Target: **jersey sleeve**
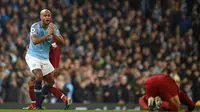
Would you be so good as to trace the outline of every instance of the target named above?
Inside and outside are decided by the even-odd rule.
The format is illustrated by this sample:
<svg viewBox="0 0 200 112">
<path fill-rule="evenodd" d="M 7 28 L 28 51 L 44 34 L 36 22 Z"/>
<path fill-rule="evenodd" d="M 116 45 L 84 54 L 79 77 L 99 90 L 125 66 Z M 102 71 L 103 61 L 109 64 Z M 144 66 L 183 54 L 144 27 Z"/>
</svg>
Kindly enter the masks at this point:
<svg viewBox="0 0 200 112">
<path fill-rule="evenodd" d="M 34 24 L 31 26 L 30 35 L 34 35 L 32 34 L 38 35 L 38 31 L 37 26 L 38 25 Z"/>
<path fill-rule="evenodd" d="M 54 29 L 54 34 L 57 36 L 61 36 L 60 32 L 55 24 Z"/>
</svg>

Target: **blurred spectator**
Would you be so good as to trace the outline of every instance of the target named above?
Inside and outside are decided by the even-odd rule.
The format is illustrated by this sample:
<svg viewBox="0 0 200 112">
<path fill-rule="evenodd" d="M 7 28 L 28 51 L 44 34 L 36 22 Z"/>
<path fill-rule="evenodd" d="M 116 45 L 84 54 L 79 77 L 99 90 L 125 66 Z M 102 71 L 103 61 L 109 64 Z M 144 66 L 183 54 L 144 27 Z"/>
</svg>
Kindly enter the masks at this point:
<svg viewBox="0 0 200 112">
<path fill-rule="evenodd" d="M 26 104 L 30 103 L 31 99 L 30 101 L 30 98 L 28 90 L 28 83 L 24 83 L 21 88 L 19 95 L 19 101 L 17 101 L 21 104 L 26 103 Z"/>
<path fill-rule="evenodd" d="M 120 86 L 120 82 L 116 80 L 115 82 L 114 80 L 114 85 L 110 88 L 106 90 L 105 95 L 105 102 L 113 102 L 111 103 L 115 102 L 119 102 L 120 101 L 121 93 L 122 92 Z"/>
<path fill-rule="evenodd" d="M 95 80 L 94 90 L 93 90 L 95 97 L 96 95 L 95 101 L 98 102 L 103 102 L 104 101 L 103 97 L 104 99 L 104 89 L 102 84 L 99 78 Z"/>
<path fill-rule="evenodd" d="M 68 89 L 66 85 L 65 87 L 65 80 L 63 76 L 64 75 L 60 75 L 56 78 L 55 87 L 59 89 L 64 93 L 62 94 L 68 95 L 69 89 L 69 87 Z M 62 102 L 62 100 L 57 98 L 58 97 L 52 96 L 50 100 L 52 102 L 50 103 Z M 70 97 L 70 96 L 69 95 L 69 97 Z"/>
<path fill-rule="evenodd" d="M 68 97 L 72 98 L 73 93 L 74 89 L 73 85 L 72 84 L 70 76 L 65 77 L 66 80 L 65 81 L 65 86 L 64 84 L 65 88 L 69 89 L 68 90 L 66 94 Z"/>
<path fill-rule="evenodd" d="M 4 101 L 7 102 L 18 102 L 19 100 L 20 89 L 24 82 L 23 75 L 19 72 L 12 72 L 10 75 L 5 78 L 4 79 L 2 84 L 2 88 L 3 87 L 5 92 L 4 95 L 5 93 Z"/>
</svg>

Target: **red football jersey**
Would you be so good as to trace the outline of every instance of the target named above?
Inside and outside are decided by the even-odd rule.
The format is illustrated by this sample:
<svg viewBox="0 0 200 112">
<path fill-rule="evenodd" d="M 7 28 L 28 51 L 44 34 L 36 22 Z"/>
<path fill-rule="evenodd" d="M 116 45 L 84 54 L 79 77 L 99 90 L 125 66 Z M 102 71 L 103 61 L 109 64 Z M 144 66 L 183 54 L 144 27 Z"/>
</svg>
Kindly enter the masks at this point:
<svg viewBox="0 0 200 112">
<path fill-rule="evenodd" d="M 58 68 L 59 66 L 60 57 L 60 53 L 58 45 L 56 44 L 56 40 L 57 39 L 53 38 L 50 48 L 49 59 L 51 63 L 54 67 L 54 68 Z"/>
<path fill-rule="evenodd" d="M 148 97 L 153 97 L 160 96 L 163 100 L 167 101 L 172 97 L 176 95 L 178 95 L 179 89 L 175 82 L 172 78 L 171 76 L 163 74 L 156 74 L 154 75 L 153 75 L 146 80 L 144 84 L 145 93 L 146 95 L 146 99 L 150 98 Z"/>
</svg>

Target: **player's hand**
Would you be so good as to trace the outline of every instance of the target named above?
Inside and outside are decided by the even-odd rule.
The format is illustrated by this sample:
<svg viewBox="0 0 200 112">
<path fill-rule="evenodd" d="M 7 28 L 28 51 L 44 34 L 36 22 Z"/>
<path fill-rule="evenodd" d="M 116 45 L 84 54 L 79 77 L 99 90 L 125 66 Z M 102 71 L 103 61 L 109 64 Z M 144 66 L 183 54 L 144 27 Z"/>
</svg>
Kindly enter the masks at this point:
<svg viewBox="0 0 200 112">
<path fill-rule="evenodd" d="M 48 33 L 49 35 L 53 35 L 54 28 L 54 24 L 52 23 L 50 23 L 48 27 Z"/>
</svg>

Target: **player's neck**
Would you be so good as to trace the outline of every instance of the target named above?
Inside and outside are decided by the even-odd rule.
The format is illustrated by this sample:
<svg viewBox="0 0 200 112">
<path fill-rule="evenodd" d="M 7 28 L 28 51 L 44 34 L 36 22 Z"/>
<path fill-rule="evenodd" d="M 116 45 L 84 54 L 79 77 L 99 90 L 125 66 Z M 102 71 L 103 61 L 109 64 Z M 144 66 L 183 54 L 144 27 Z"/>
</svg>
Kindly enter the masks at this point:
<svg viewBox="0 0 200 112">
<path fill-rule="evenodd" d="M 43 29 L 47 29 L 48 27 L 48 25 L 44 24 L 41 20 L 41 25 Z"/>
</svg>

